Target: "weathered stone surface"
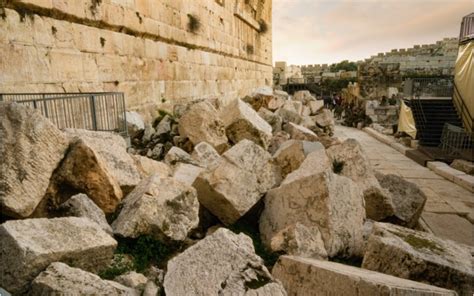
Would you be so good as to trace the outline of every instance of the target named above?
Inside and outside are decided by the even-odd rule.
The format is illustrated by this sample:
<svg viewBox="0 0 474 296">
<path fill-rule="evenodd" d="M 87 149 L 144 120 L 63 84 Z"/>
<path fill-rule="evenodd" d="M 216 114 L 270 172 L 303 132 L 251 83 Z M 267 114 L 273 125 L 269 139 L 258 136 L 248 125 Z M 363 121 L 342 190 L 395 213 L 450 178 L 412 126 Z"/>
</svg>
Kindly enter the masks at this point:
<svg viewBox="0 0 474 296">
<path fill-rule="evenodd" d="M 323 110 L 314 116 L 313 118 L 316 124 L 321 127 L 333 127 L 334 125 L 335 124 L 333 115 L 331 111 L 327 109 L 323 109 Z"/>
<path fill-rule="evenodd" d="M 298 168 L 304 160 L 306 156 L 303 149 L 303 141 L 290 140 L 283 143 L 275 153 L 273 156 L 276 164 L 281 168 L 282 176 L 283 178 L 290 173 Z"/>
<path fill-rule="evenodd" d="M 142 156 L 138 155 L 132 155 L 133 159 L 142 179 L 146 178 L 154 174 L 158 174 L 163 177 L 170 176 L 171 174 L 171 169 L 166 163 L 162 162 L 156 161 L 147 157 Z"/>
<path fill-rule="evenodd" d="M 287 99 L 287 96 L 286 98 L 281 96 L 276 96 L 274 97 L 268 101 L 266 108 L 272 111 L 276 111 L 278 109 L 282 107 Z"/>
<path fill-rule="evenodd" d="M 209 168 L 209 169 L 213 167 L 219 162 L 220 158 L 220 156 L 218 152 L 209 144 L 205 142 L 201 142 L 195 146 L 192 154 L 191 155 L 199 164 L 200 166 L 205 168 Z"/>
<path fill-rule="evenodd" d="M 126 150 L 127 146 L 125 140 L 119 135 L 108 132 L 100 132 L 76 129 L 66 129 L 65 132 L 70 137 L 77 137 L 84 141 L 84 143 L 97 153 L 104 161 L 109 171 L 116 179 L 121 188 L 126 192 L 128 192 L 136 186 L 140 181 L 140 176 L 133 160 Z"/>
<path fill-rule="evenodd" d="M 190 154 L 189 154 L 183 150 L 175 146 L 173 146 L 168 152 L 165 157 L 164 159 L 165 163 L 169 165 L 170 166 L 174 166 L 178 164 L 179 163 L 186 163 L 196 165 L 198 165 L 197 161 L 196 161 L 192 158 Z"/>
<path fill-rule="evenodd" d="M 283 120 L 279 115 L 275 114 L 267 109 L 262 107 L 258 110 L 258 114 L 272 127 L 272 132 L 274 133 L 280 131 L 281 131 L 282 127 Z"/>
<path fill-rule="evenodd" d="M 301 90 L 303 91 L 298 91 L 294 93 L 293 98 L 293 100 L 299 101 L 303 103 L 304 104 L 306 104 L 311 101 L 316 100 L 311 94 L 310 92 L 306 90 Z"/>
<path fill-rule="evenodd" d="M 270 141 L 270 143 L 268 149 L 267 149 L 269 153 L 274 154 L 282 144 L 290 139 L 290 135 L 287 132 L 283 131 L 278 131 L 280 132 L 276 132 Z"/>
<path fill-rule="evenodd" d="M 114 278 L 114 281 L 128 287 L 141 291 L 143 291 L 148 281 L 148 278 L 144 275 L 140 273 L 138 273 L 134 271 L 129 272 L 121 275 Z"/>
<path fill-rule="evenodd" d="M 137 291 L 112 281 L 102 280 L 99 276 L 77 268 L 70 267 L 64 263 L 56 262 L 51 264 L 42 272 L 36 277 L 31 286 L 30 295 L 139 295 L 141 294 Z"/>
<path fill-rule="evenodd" d="M 143 119 L 139 113 L 132 111 L 127 111 L 126 114 L 126 118 L 127 128 L 129 136 L 133 138 L 137 133 L 145 128 L 145 125 Z"/>
<path fill-rule="evenodd" d="M 38 112 L 25 106 L 14 103 L 0 103 L 0 213 L 19 218 L 31 215 L 46 193 L 52 174 L 64 156 L 68 145 L 66 137 L 48 120 Z"/>
<path fill-rule="evenodd" d="M 211 170 L 203 171 L 196 180 L 193 185 L 197 191 L 200 203 L 221 220 L 224 224 L 232 224 L 247 212 L 251 207 L 257 203 L 265 192 L 278 185 L 281 180 L 281 176 L 278 167 L 272 163 L 271 155 L 253 142 L 248 140 L 243 140 L 223 154 L 222 158 L 216 167 Z"/>
<path fill-rule="evenodd" d="M 281 184 L 287 184 L 298 179 L 310 176 L 312 175 L 330 170 L 331 166 L 325 150 L 321 143 L 315 142 L 308 142 L 304 141 L 304 146 L 310 143 L 311 151 L 306 157 L 297 170 L 294 171 L 287 175 Z"/>
<path fill-rule="evenodd" d="M 171 178 L 157 175 L 153 175 L 148 178 L 143 180 L 123 201 L 123 207 L 118 217 L 112 224 L 114 233 L 123 237 L 136 238 L 142 235 L 152 235 L 156 239 L 164 241 L 172 240 L 177 241 L 181 241 L 185 239 L 190 230 L 197 226 L 199 205 L 197 198 L 195 189 Z"/>
<path fill-rule="evenodd" d="M 460 159 L 457 159 L 453 161 L 450 166 L 455 169 L 463 172 L 470 175 L 474 175 L 474 163 L 469 161 Z"/>
<path fill-rule="evenodd" d="M 255 254 L 252 240 L 244 234 L 237 235 L 224 228 L 221 228 L 197 243 L 169 261 L 164 283 L 165 295 L 273 295 L 286 295 L 284 289 L 273 278 L 264 265 L 262 259 Z M 205 280 L 201 276 L 205 274 Z"/>
<path fill-rule="evenodd" d="M 52 189 L 51 188 L 53 199 L 64 199 L 59 189 L 65 187 L 71 188 L 75 191 L 84 193 L 94 201 L 106 214 L 113 213 L 120 202 L 122 198 L 123 194 L 118 182 L 109 170 L 109 167 L 100 155 L 82 140 L 79 139 L 71 143 L 69 151 L 56 172 L 53 177 L 52 187 L 57 187 Z"/>
<path fill-rule="evenodd" d="M 103 211 L 90 199 L 84 194 L 77 194 L 69 199 L 58 208 L 62 216 L 69 216 L 82 217 L 87 218 L 96 223 L 106 232 L 110 234 L 113 233 L 112 229 L 108 223 L 105 216 Z"/>
<path fill-rule="evenodd" d="M 300 124 L 302 120 L 301 116 L 297 111 L 294 106 L 291 102 L 286 101 L 283 106 L 278 109 L 275 113 L 281 117 L 285 123 L 290 122 L 292 122 L 296 124 Z"/>
<path fill-rule="evenodd" d="M 14 220 L 8 221 L 0 225 L 0 275 L 0 285 L 15 294 L 25 292 L 28 284 L 43 270 L 51 263 L 59 261 L 74 265 L 88 271 L 95 272 L 105 267 L 111 260 L 117 243 L 113 238 L 102 230 L 99 225 L 86 218 L 68 217 L 67 218 Z"/>
<path fill-rule="evenodd" d="M 239 99 L 233 101 L 223 108 L 221 115 L 226 129 L 226 133 L 230 141 L 236 144 L 242 140 L 247 139 L 252 141 L 266 149 L 272 136 L 272 127 L 253 110 L 250 106 Z"/>
<path fill-rule="evenodd" d="M 355 295 L 359 296 L 368 295 L 386 295 L 441 296 L 448 295 L 455 296 L 456 292 L 436 287 L 371 271 L 338 263 L 305 258 L 293 256 L 281 256 L 273 269 L 272 275 L 282 282 L 289 295 L 345 295 L 350 296 Z"/>
<path fill-rule="evenodd" d="M 294 224 L 283 229 L 272 238 L 270 246 L 271 250 L 275 252 L 284 252 L 285 254 L 318 259 L 327 259 L 327 253 L 320 233 L 317 227 L 310 229 L 299 223 Z"/>
<path fill-rule="evenodd" d="M 316 115 L 318 111 L 320 111 L 324 106 L 324 101 L 322 100 L 316 100 L 308 102 L 308 105 L 310 109 L 311 113 L 311 115 Z"/>
<path fill-rule="evenodd" d="M 286 126 L 286 130 L 290 135 L 291 139 L 299 140 L 312 141 L 318 141 L 318 137 L 315 133 L 308 129 L 300 125 L 295 124 L 291 122 L 289 122 Z"/>
<path fill-rule="evenodd" d="M 180 135 L 188 137 L 194 145 L 196 145 L 203 141 L 208 143 L 214 147 L 218 151 L 222 151 L 227 145 L 227 140 L 225 127 L 223 122 L 219 116 L 218 111 L 208 101 L 204 101 L 191 105 L 179 120 L 179 131 Z"/>
<path fill-rule="evenodd" d="M 474 291 L 474 272 L 472 266 L 472 258 L 468 248 L 449 240 L 443 240 L 429 233 L 417 231 L 386 223 L 374 223 L 373 230 L 368 242 L 362 266 L 364 268 L 389 274 L 399 277 L 429 283 L 437 286 L 455 290 L 461 295 L 471 295 Z"/>
<path fill-rule="evenodd" d="M 260 219 L 260 231 L 263 243 L 269 246 L 277 233 L 287 227 L 297 223 L 304 225 L 309 229 L 318 228 L 321 233 L 327 253 L 331 257 L 338 255 L 360 255 L 363 245 L 362 230 L 365 213 L 363 206 L 363 197 L 357 185 L 348 178 L 334 174 L 329 171 L 324 172 L 306 173 L 290 182 L 283 183 L 280 187 L 270 190 L 265 197 L 265 207 Z"/>
<path fill-rule="evenodd" d="M 201 167 L 189 164 L 184 163 L 180 163 L 174 167 L 173 173 L 172 177 L 176 180 L 180 182 L 189 186 L 192 186 L 195 180 L 199 175 L 205 169 Z"/>
<path fill-rule="evenodd" d="M 347 139 L 342 144 L 334 145 L 327 149 L 327 153 L 334 168 L 339 164 L 343 167 L 338 174 L 348 177 L 358 184 L 364 194 L 366 205 L 367 216 L 371 219 L 378 221 L 385 219 L 392 216 L 394 212 L 391 194 L 381 187 L 367 158 L 359 143 L 354 139 Z"/>
<path fill-rule="evenodd" d="M 417 185 L 411 182 L 407 181 L 401 177 L 396 175 L 384 175 L 377 172 L 376 176 L 381 186 L 390 193 L 393 205 L 394 212 L 394 216 L 387 219 L 392 222 L 407 227 L 412 228 L 416 226 L 422 212 L 427 199 L 426 195 L 421 190 Z"/>
</svg>

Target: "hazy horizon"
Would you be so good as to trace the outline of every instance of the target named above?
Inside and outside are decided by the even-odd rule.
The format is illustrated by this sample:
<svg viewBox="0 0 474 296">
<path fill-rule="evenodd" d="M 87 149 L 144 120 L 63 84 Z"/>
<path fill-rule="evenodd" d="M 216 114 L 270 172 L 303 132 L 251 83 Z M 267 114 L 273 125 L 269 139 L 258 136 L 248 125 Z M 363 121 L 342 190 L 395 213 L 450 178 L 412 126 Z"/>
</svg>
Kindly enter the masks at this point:
<svg viewBox="0 0 474 296">
<path fill-rule="evenodd" d="M 462 17 L 474 11 L 474 0 L 273 0 L 273 61 L 285 61 L 290 65 L 334 63 L 344 60 L 355 61 L 362 60 L 380 52 L 387 52 L 393 49 L 406 48 L 412 47 L 417 44 L 430 44 L 447 37 L 458 37 Z"/>
</svg>

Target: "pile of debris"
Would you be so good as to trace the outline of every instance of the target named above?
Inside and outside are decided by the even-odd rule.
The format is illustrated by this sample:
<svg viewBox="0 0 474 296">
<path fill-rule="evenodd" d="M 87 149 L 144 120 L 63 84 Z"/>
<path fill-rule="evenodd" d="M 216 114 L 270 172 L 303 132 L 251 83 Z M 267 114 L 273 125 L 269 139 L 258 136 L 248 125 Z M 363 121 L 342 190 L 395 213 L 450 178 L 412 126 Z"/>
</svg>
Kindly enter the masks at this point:
<svg viewBox="0 0 474 296">
<path fill-rule="evenodd" d="M 206 101 L 195 102 L 172 115 L 164 114 L 152 126 L 135 129 L 132 153 L 128 153 L 124 139 L 114 134 L 81 130 L 60 130 L 34 110 L 14 103 L 0 103 L 0 209 L 3 219 L 0 230 L 0 287 L 14 294 L 207 295 L 289 295 L 310 294 L 320 290 L 322 294 L 382 294 L 389 290 L 393 294 L 441 295 L 472 294 L 474 277 L 469 249 L 465 246 L 438 238 L 419 230 L 418 221 L 427 197 L 414 185 L 397 176 L 378 174 L 372 170 L 358 142 L 352 139 L 342 142 L 333 136 L 334 125 L 331 113 L 307 92 L 297 93 L 292 98 L 282 92 L 264 92 L 219 108 Z M 358 262 L 362 268 L 343 265 L 333 261 Z"/>
</svg>

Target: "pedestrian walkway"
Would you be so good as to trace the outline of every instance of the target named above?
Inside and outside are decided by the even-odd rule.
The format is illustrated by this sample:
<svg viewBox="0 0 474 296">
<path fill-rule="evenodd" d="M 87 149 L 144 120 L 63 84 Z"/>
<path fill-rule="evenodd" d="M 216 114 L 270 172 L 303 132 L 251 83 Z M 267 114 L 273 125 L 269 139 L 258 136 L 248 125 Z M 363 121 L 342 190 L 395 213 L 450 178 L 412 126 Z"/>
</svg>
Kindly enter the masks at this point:
<svg viewBox="0 0 474 296">
<path fill-rule="evenodd" d="M 336 136 L 342 139 L 353 138 L 359 141 L 363 148 L 373 168 L 381 173 L 398 175 L 418 185 L 427 196 L 427 201 L 422 216 L 422 220 L 435 235 L 474 246 L 474 194 L 454 183 L 447 180 L 403 155 L 391 147 L 375 139 L 363 131 L 348 127 L 336 126 Z"/>
</svg>

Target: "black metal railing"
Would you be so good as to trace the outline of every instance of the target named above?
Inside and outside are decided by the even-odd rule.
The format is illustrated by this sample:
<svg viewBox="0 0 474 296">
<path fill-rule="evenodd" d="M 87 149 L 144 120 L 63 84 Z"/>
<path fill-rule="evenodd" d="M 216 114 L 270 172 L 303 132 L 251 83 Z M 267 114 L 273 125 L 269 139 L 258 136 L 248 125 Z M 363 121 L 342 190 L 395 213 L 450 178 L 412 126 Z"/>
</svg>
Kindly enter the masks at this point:
<svg viewBox="0 0 474 296">
<path fill-rule="evenodd" d="M 441 139 L 440 148 L 444 151 L 449 155 L 455 158 L 470 154 L 472 157 L 472 150 L 474 147 L 474 134 L 471 132 L 465 131 L 462 127 L 458 127 L 448 123 L 445 123 L 442 134 Z"/>
<path fill-rule="evenodd" d="M 421 98 L 425 98 L 452 97 L 454 85 L 453 81 L 453 77 L 448 78 L 416 78 L 412 79 L 412 89 L 411 93 L 413 97 L 423 99 Z"/>
<path fill-rule="evenodd" d="M 69 128 L 75 128 L 92 130 L 97 131 L 105 131 L 116 132 L 127 138 L 128 135 L 126 125 L 126 111 L 124 94 L 116 92 L 98 92 L 96 93 L 0 93 L 0 101 L 12 101 L 30 106 L 40 111 L 42 115 L 48 118 L 60 129 Z"/>
</svg>

